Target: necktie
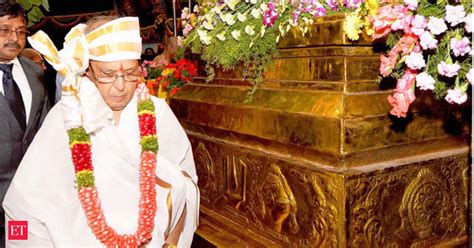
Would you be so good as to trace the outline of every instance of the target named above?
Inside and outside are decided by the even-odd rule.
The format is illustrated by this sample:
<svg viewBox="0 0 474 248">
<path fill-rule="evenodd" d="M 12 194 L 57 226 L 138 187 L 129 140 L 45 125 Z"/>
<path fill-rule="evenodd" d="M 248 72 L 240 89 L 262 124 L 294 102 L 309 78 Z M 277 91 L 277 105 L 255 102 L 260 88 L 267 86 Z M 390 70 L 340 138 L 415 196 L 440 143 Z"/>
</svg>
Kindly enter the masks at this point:
<svg viewBox="0 0 474 248">
<path fill-rule="evenodd" d="M 20 90 L 16 82 L 14 81 L 12 73 L 13 64 L 0 64 L 0 69 L 3 73 L 3 92 L 11 110 L 16 118 L 19 124 L 24 132 L 26 128 L 26 117 L 24 104 Z"/>
</svg>

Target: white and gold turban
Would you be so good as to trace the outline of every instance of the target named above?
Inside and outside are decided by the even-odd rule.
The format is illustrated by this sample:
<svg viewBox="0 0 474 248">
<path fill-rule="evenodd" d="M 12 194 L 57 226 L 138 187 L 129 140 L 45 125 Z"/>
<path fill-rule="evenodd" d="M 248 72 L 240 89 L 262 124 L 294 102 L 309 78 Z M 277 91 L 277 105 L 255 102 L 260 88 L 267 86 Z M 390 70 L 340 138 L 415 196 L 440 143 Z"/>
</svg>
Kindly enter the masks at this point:
<svg viewBox="0 0 474 248">
<path fill-rule="evenodd" d="M 32 36 L 27 38 L 34 49 L 43 54 L 45 58 L 65 79 L 62 84 L 64 93 L 77 91 L 79 87 L 77 77 L 85 72 L 88 66 L 90 60 L 106 62 L 135 59 L 139 60 L 142 50 L 142 41 L 140 35 L 139 21 L 137 17 L 123 17 L 108 22 L 87 34 L 83 33 L 87 25 L 80 24 L 72 28 L 65 38 L 64 46 L 62 50 L 58 51 L 51 40 L 45 32 L 39 31 Z"/>
<path fill-rule="evenodd" d="M 63 48 L 59 52 L 46 33 L 39 31 L 28 39 L 33 48 L 42 54 L 58 73 L 65 77 L 62 83 L 62 97 L 60 103 L 64 116 L 64 122 L 67 129 L 73 128 L 83 125 L 86 130 L 94 130 L 95 123 L 90 123 L 84 120 L 82 113 L 81 102 L 78 93 L 82 79 L 81 77 L 88 67 L 90 60 L 105 62 L 110 62 L 124 60 L 136 60 L 140 59 L 142 47 L 140 34 L 139 21 L 137 17 L 125 17 L 109 21 L 87 34 L 84 33 L 86 26 L 85 24 L 80 24 L 72 28 L 66 36 Z"/>
</svg>

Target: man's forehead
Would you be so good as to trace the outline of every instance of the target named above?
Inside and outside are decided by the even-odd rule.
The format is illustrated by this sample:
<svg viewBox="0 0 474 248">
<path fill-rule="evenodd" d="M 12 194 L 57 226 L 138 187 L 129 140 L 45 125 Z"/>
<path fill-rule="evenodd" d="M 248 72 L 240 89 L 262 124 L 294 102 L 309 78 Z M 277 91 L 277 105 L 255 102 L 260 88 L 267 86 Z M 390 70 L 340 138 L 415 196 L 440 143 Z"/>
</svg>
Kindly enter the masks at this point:
<svg viewBox="0 0 474 248">
<path fill-rule="evenodd" d="M 139 64 L 138 60 L 130 60 L 128 61 L 122 61 L 106 62 L 94 61 L 93 64 L 99 68 L 103 70 L 120 70 L 135 69 Z"/>
</svg>

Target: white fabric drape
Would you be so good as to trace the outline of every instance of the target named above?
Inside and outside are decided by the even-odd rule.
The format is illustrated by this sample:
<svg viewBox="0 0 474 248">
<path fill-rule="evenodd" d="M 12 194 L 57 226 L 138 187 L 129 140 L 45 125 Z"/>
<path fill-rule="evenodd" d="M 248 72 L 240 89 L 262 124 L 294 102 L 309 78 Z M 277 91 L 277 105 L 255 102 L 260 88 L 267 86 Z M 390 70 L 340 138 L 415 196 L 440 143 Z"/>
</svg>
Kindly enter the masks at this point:
<svg viewBox="0 0 474 248">
<path fill-rule="evenodd" d="M 20 165 L 3 203 L 7 220 L 27 220 L 29 236 L 27 241 L 7 241 L 7 247 L 97 247 L 101 245 L 89 228 L 84 212 L 81 207 L 75 186 L 74 170 L 68 145 L 68 139 L 61 110 L 58 103 L 50 112 Z M 82 78 L 80 95 L 84 124 L 92 142 L 92 157 L 96 185 L 107 222 L 115 230 L 119 233 L 133 234 L 138 227 L 139 185 L 138 167 L 140 160 L 139 130 L 137 115 L 137 104 L 135 96 L 122 113 L 119 125 L 114 125 L 111 111 L 92 82 L 86 78 Z M 161 247 L 164 243 L 167 231 L 172 230 L 186 206 L 185 228 L 179 239 L 178 247 L 189 247 L 198 222 L 199 204 L 199 191 L 197 187 L 197 178 L 190 143 L 184 131 L 165 101 L 154 97 L 157 131 L 159 147 L 156 176 L 171 185 L 171 190 L 157 186 L 157 212 L 153 237 L 149 247 Z M 167 197 L 171 197 L 171 208 L 168 209 Z M 190 175 L 192 179 L 185 177 L 183 171 Z"/>
</svg>

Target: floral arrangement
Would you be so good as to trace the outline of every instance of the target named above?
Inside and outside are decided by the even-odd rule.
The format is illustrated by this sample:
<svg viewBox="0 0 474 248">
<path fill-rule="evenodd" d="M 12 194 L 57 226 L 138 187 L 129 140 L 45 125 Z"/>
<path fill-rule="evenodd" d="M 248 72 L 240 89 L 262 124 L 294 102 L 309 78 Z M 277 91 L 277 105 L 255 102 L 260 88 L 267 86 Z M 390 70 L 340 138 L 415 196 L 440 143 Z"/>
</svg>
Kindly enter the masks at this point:
<svg viewBox="0 0 474 248">
<path fill-rule="evenodd" d="M 159 97 L 165 98 L 169 95 L 171 97 L 177 93 L 183 85 L 187 83 L 192 81 L 193 77 L 197 76 L 197 68 L 194 62 L 187 59 L 180 59 L 175 63 L 170 63 L 166 65 L 161 64 L 150 61 L 144 61 L 142 65 L 143 71 L 143 76 L 146 83 L 147 87 L 152 95 L 156 95 Z"/>
<path fill-rule="evenodd" d="M 219 0 L 215 2 L 206 1 L 200 6 L 195 6 L 192 12 L 187 8 L 183 9 L 181 17 L 184 37 L 181 41 L 182 47 L 190 47 L 192 52 L 202 54 L 201 58 L 207 62 L 206 69 L 211 80 L 214 74 L 211 64 L 226 70 L 231 69 L 240 64 L 244 65 L 243 77 L 253 80 L 255 86 L 262 81 L 262 74 L 263 70 L 277 53 L 277 42 L 292 28 L 297 28 L 304 36 L 308 31 L 310 26 L 318 18 L 336 14 L 353 12 L 363 10 L 367 12 L 376 13 L 379 1 L 371 0 L 367 3 L 363 0 L 328 0 L 324 1 L 312 0 L 291 1 L 287 0 L 276 1 L 260 0 Z M 344 29 L 352 39 L 359 39 L 360 28 L 364 26 L 361 19 L 352 16 Z M 366 27 L 370 26 L 368 19 L 365 19 Z"/>
<path fill-rule="evenodd" d="M 138 96 L 138 116 L 142 151 L 141 156 L 141 161 L 139 167 L 140 176 L 139 180 L 140 186 L 140 195 L 138 227 L 137 231 L 133 234 L 119 234 L 111 227 L 107 223 L 101 206 L 97 188 L 95 187 L 94 170 L 91 157 L 91 139 L 82 126 L 74 128 L 68 130 L 69 141 L 76 178 L 78 193 L 82 207 L 85 212 L 88 223 L 95 236 L 104 244 L 108 247 L 137 247 L 148 243 L 151 239 L 154 226 L 154 219 L 157 208 L 155 202 L 156 195 L 155 182 L 156 157 L 158 150 L 158 143 L 156 133 L 156 122 L 154 105 L 146 88 L 142 82 L 138 87 L 136 93 Z"/>
<path fill-rule="evenodd" d="M 442 0 L 433 1 L 429 0 L 405 0 L 403 4 L 387 5 L 380 8 L 376 16 L 372 18 L 372 22 L 375 39 L 386 38 L 386 43 L 390 49 L 387 55 L 381 55 L 380 74 L 384 77 L 391 77 L 397 80 L 395 93 L 387 99 L 393 107 L 391 114 L 400 117 L 405 117 L 410 104 L 415 100 L 415 87 L 425 91 L 432 91 L 438 99 L 444 98 L 448 103 L 461 104 L 467 100 L 467 90 L 473 79 L 472 58 L 473 51 L 470 46 L 472 27 L 472 4 L 471 0 L 454 1 Z"/>
</svg>

